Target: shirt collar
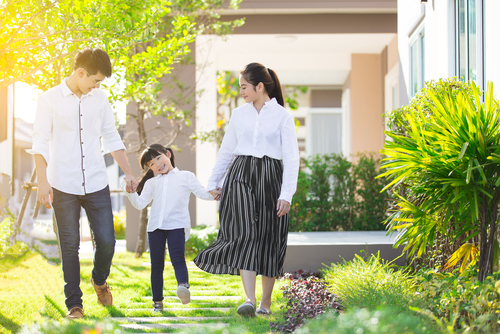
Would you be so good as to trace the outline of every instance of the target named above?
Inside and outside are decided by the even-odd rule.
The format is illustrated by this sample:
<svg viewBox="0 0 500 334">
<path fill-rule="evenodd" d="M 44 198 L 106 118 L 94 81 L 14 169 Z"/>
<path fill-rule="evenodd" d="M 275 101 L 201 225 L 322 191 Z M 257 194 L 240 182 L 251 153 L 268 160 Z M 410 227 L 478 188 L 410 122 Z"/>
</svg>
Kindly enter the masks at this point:
<svg viewBox="0 0 500 334">
<path fill-rule="evenodd" d="M 154 176 L 156 177 L 165 176 L 169 176 L 167 175 L 171 173 L 175 173 L 179 172 L 179 169 L 177 167 L 173 167 L 175 168 L 173 169 L 167 174 L 158 174 Z"/>
<path fill-rule="evenodd" d="M 269 107 L 277 105 L 277 101 L 276 98 L 272 97 L 274 98 L 271 98 L 271 100 L 265 102 L 264 105 Z"/>
<path fill-rule="evenodd" d="M 68 86 L 67 83 L 68 77 L 66 77 L 61 84 L 61 87 L 64 98 L 70 95 L 74 95 L 74 94 Z M 86 96 L 93 96 L 93 91 L 90 91 L 88 94 L 80 96 L 82 98 Z"/>
</svg>

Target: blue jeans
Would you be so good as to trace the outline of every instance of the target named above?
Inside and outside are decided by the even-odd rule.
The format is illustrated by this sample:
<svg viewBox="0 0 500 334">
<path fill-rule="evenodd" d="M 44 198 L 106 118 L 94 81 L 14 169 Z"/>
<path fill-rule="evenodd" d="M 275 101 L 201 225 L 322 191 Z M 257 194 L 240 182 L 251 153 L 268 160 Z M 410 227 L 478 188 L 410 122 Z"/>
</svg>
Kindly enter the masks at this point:
<svg viewBox="0 0 500 334">
<path fill-rule="evenodd" d="M 157 229 L 152 232 L 148 232 L 148 239 L 150 251 L 151 265 L 151 281 L 153 301 L 163 301 L 163 274 L 165 262 L 165 246 L 168 244 L 170 259 L 174 268 L 176 279 L 178 284 L 184 283 L 188 283 L 188 272 L 185 260 L 185 235 L 184 228 L 178 228 L 180 229 L 166 230 Z"/>
<path fill-rule="evenodd" d="M 80 272 L 79 251 L 80 243 L 79 224 L 81 208 L 85 209 L 95 245 L 92 278 L 96 285 L 104 285 L 109 274 L 115 247 L 113 218 L 109 186 L 103 189 L 93 193 L 82 195 L 76 195 L 65 193 L 53 188 L 53 206 L 57 223 L 59 242 L 61 251 L 63 275 L 65 283 L 64 289 L 66 306 L 69 310 L 74 307 L 82 307 L 82 292 L 80 288 Z"/>
</svg>

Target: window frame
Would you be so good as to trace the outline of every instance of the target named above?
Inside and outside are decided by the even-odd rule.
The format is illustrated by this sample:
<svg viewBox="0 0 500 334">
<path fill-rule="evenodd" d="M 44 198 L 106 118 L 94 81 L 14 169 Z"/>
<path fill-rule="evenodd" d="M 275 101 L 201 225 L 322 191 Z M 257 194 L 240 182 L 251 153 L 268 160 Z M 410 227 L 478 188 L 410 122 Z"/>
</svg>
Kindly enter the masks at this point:
<svg viewBox="0 0 500 334">
<path fill-rule="evenodd" d="M 422 88 L 425 82 L 425 26 L 423 22 L 422 22 L 411 36 L 409 39 L 409 65 L 410 77 L 409 94 L 410 98 L 414 97 Z M 416 62 L 414 62 L 412 49 L 416 45 Z M 414 65 L 416 65 L 416 79 L 414 72 Z M 413 86 L 416 80 L 416 88 Z"/>
<path fill-rule="evenodd" d="M 469 5 L 469 0 L 455 0 L 454 16 L 455 50 L 455 76 L 461 80 L 468 81 L 470 80 L 470 61 L 469 56 L 470 50 L 470 46 Z M 484 22 L 484 0 L 476 0 L 476 61 L 477 75 L 475 83 L 485 88 L 485 46 L 484 39 L 485 35 Z M 460 45 L 460 1 L 463 1 L 464 5 L 464 13 L 465 23 L 464 21 L 465 33 L 465 67 L 464 71 L 466 76 L 462 77 L 460 73 L 460 62 L 461 58 Z"/>
</svg>

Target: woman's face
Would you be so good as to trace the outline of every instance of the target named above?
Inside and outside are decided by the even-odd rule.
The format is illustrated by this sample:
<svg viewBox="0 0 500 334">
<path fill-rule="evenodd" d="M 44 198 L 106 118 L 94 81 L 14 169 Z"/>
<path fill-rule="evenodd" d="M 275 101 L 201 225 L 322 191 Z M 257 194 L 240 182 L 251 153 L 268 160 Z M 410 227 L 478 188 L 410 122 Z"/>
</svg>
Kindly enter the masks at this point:
<svg viewBox="0 0 500 334">
<path fill-rule="evenodd" d="M 155 157 L 147 163 L 148 165 L 155 174 L 162 174 L 167 173 L 172 169 L 172 165 L 169 157 L 170 153 L 168 151 L 167 154 L 161 154 Z"/>
<path fill-rule="evenodd" d="M 261 94 L 260 94 L 256 91 L 256 87 L 251 84 L 245 80 L 245 79 L 241 74 L 239 78 L 240 90 L 240 95 L 244 98 L 245 102 L 249 103 L 255 101 L 259 98 Z"/>
</svg>

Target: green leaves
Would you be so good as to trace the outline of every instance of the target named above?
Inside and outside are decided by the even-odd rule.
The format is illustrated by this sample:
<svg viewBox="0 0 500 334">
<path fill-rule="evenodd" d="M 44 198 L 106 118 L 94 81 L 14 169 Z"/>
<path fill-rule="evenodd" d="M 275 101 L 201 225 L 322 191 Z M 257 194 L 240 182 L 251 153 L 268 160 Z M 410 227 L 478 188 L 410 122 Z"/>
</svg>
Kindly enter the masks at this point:
<svg viewBox="0 0 500 334">
<path fill-rule="evenodd" d="M 422 255 L 426 247 L 432 244 L 437 229 L 445 234 L 452 233 L 454 238 L 469 236 L 473 230 L 482 226 L 486 229 L 492 224 L 496 224 L 500 189 L 500 174 L 498 145 L 500 141 L 500 112 L 497 101 L 492 98 L 493 86 L 488 84 L 484 103 L 481 99 L 482 91 L 472 82 L 467 84 L 451 80 L 437 84 L 431 81 L 422 91 L 422 95 L 411 101 L 410 105 L 391 114 L 393 130 L 386 134 L 392 139 L 386 142 L 382 153 L 387 155 L 381 167 L 386 171 L 379 177 L 386 177 L 388 184 L 384 189 L 393 188 L 397 194 L 402 194 L 396 200 L 397 210 L 387 221 L 388 229 L 400 231 L 398 244 L 406 243 L 406 249 L 417 256 Z"/>
</svg>

